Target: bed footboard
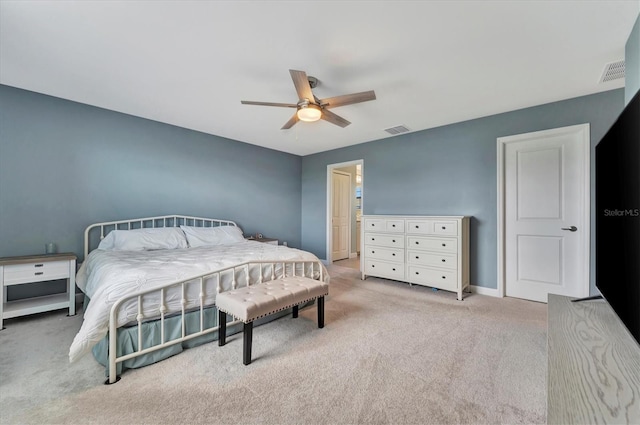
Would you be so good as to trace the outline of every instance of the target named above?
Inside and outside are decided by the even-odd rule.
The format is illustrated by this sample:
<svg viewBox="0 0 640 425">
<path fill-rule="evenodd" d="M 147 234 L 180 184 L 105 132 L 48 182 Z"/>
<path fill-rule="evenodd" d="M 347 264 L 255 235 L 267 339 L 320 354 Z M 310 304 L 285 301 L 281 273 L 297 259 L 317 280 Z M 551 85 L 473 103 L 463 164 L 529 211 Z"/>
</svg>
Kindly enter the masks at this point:
<svg viewBox="0 0 640 425">
<path fill-rule="evenodd" d="M 110 384 L 117 382 L 117 365 L 122 362 L 219 330 L 219 322 L 212 327 L 205 327 L 205 309 L 215 305 L 215 295 L 228 290 L 292 276 L 300 276 L 322 281 L 328 279 L 321 261 L 286 260 L 284 261 L 252 261 L 228 267 L 183 279 L 153 289 L 137 292 L 118 299 L 111 308 L 109 320 L 109 377 L 105 383 Z M 138 347 L 137 351 L 121 356 L 117 355 L 117 342 L 119 322 L 119 316 L 123 314 L 123 309 L 136 308 Z M 160 343 L 151 346 L 143 347 L 143 330 L 142 323 L 153 319 L 160 321 Z M 182 333 L 178 338 L 167 340 L 165 333 L 165 320 L 171 315 L 181 317 Z M 199 331 L 187 333 L 185 315 L 195 310 L 199 312 Z M 148 299 L 158 300 L 149 305 Z M 227 323 L 232 325 L 241 321 Z"/>
</svg>

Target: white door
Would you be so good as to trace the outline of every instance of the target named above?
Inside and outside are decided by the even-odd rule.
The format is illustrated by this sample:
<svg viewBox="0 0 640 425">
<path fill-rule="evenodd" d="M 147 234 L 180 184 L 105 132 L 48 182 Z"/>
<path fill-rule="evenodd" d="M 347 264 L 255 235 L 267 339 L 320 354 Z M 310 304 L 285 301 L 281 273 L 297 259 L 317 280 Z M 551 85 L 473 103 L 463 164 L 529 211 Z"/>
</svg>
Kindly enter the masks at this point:
<svg viewBox="0 0 640 425">
<path fill-rule="evenodd" d="M 503 151 L 504 165 L 504 260 L 505 292 L 507 296 L 547 302 L 548 293 L 579 297 L 588 296 L 589 286 L 589 142 L 589 126 L 587 124 L 525 134 L 497 139 Z"/>
<path fill-rule="evenodd" d="M 350 228 L 350 200 L 351 174 L 333 170 L 332 175 L 332 261 L 335 261 L 348 258 L 349 254 Z"/>
</svg>

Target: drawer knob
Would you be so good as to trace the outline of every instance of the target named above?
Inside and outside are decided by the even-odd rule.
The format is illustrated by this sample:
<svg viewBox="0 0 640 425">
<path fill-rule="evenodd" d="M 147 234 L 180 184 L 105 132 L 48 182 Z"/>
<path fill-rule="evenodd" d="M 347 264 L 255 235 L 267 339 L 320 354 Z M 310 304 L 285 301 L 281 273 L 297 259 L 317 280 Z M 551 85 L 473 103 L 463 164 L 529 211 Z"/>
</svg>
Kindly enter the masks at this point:
<svg viewBox="0 0 640 425">
<path fill-rule="evenodd" d="M 414 227 L 417 229 L 419 229 L 419 226 L 417 225 Z"/>
<path fill-rule="evenodd" d="M 34 267 L 39 268 L 39 267 L 43 267 L 43 264 L 35 264 Z"/>
<path fill-rule="evenodd" d="M 374 265 L 370 266 L 373 268 L 376 266 Z"/>
<path fill-rule="evenodd" d="M 396 256 L 396 254 L 394 253 L 392 253 L 392 256 Z"/>
<path fill-rule="evenodd" d="M 419 259 L 419 256 L 414 257 L 417 259 Z"/>
<path fill-rule="evenodd" d="M 446 247 L 446 244 L 444 243 L 441 245 L 444 247 Z"/>
<path fill-rule="evenodd" d="M 396 271 L 396 268 L 391 269 L 394 271 Z"/>
<path fill-rule="evenodd" d="M 397 240 L 392 240 L 393 243 L 397 242 L 395 241 Z"/>
<path fill-rule="evenodd" d="M 446 227 L 444 226 L 441 227 L 443 228 L 441 229 L 446 230 Z"/>
<path fill-rule="evenodd" d="M 392 227 L 396 227 L 396 225 L 394 224 L 392 224 Z"/>
<path fill-rule="evenodd" d="M 371 224 L 371 227 L 375 227 L 375 224 Z"/>
<path fill-rule="evenodd" d="M 418 275 L 419 275 L 419 272 L 416 271 L 415 274 Z"/>
<path fill-rule="evenodd" d="M 43 272 L 36 272 L 33 274 L 38 275 L 43 275 Z"/>
<path fill-rule="evenodd" d="M 375 254 L 375 251 L 372 251 L 372 254 Z"/>
<path fill-rule="evenodd" d="M 375 241 L 375 238 L 371 238 L 372 241 Z"/>
<path fill-rule="evenodd" d="M 446 260 L 444 259 L 440 260 L 443 262 L 446 262 Z"/>
<path fill-rule="evenodd" d="M 446 279 L 446 277 L 444 276 L 442 276 L 442 279 Z"/>
<path fill-rule="evenodd" d="M 417 241 L 414 243 L 417 245 L 419 245 L 419 242 Z"/>
</svg>

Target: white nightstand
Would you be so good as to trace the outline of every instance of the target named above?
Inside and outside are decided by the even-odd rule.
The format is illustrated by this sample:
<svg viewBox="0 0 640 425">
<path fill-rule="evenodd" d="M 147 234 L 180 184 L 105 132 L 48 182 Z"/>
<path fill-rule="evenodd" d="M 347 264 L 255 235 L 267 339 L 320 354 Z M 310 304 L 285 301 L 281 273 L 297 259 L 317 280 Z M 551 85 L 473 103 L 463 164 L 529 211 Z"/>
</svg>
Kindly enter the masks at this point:
<svg viewBox="0 0 640 425">
<path fill-rule="evenodd" d="M 2 284 L 3 296 L 0 306 L 0 330 L 4 319 L 12 318 L 47 311 L 68 308 L 70 316 L 75 315 L 75 289 L 76 255 L 71 253 L 0 258 L 0 280 Z M 48 281 L 67 278 L 67 289 L 65 293 L 30 298 L 13 301 L 7 301 L 7 286 Z"/>
</svg>

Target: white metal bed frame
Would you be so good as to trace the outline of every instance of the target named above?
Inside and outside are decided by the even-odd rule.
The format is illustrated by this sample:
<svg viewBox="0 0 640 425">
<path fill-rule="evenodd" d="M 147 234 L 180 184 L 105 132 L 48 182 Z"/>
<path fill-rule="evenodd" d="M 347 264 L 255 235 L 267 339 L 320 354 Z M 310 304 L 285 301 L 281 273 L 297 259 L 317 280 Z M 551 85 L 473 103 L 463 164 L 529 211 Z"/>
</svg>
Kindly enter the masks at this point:
<svg viewBox="0 0 640 425">
<path fill-rule="evenodd" d="M 206 305 L 204 288 L 206 280 L 213 279 L 217 282 L 216 293 L 222 292 L 221 276 L 226 273 L 232 276 L 232 289 L 242 286 L 261 283 L 268 280 L 273 280 L 296 275 L 296 270 L 300 271 L 298 275 L 322 281 L 325 279 L 323 266 L 320 260 L 281 260 L 279 261 L 250 261 L 210 272 L 171 282 L 160 287 L 130 294 L 118 299 L 111 308 L 109 320 L 109 377 L 105 383 L 112 384 L 118 381 L 117 368 L 118 363 L 204 335 L 220 330 L 218 325 L 208 328 L 204 326 L 204 309 L 215 305 Z M 92 234 L 98 231 L 101 240 L 112 230 L 131 230 L 139 228 L 162 227 L 178 227 L 182 225 L 190 225 L 200 227 L 237 226 L 234 221 L 175 215 L 97 223 L 86 227 L 84 245 L 85 260 L 91 250 Z M 138 309 L 137 320 L 137 328 L 138 346 L 137 351 L 117 357 L 117 342 L 118 314 L 121 306 L 129 300 L 136 300 Z M 200 284 L 198 306 L 200 330 L 187 335 L 185 315 L 193 310 L 187 311 L 186 307 L 189 303 L 187 296 L 187 285 Z M 158 319 L 160 320 L 160 343 L 143 349 L 142 341 L 143 329 L 141 325 L 145 320 Z M 179 314 L 181 318 L 181 337 L 165 342 L 165 319 L 169 315 Z M 158 293 L 160 298 L 157 314 L 152 317 L 143 315 L 143 296 Z M 165 304 L 169 288 L 178 288 L 182 291 L 181 310 L 169 312 Z M 250 282 L 250 275 L 249 271 L 251 267 L 260 267 L 258 282 Z M 239 282 L 236 278 L 236 271 L 244 269 L 245 282 Z M 268 274 L 270 269 L 270 279 L 263 279 L 264 271 Z M 233 325 L 242 321 L 233 321 L 226 325 Z M 277 271 L 277 266 L 281 266 L 281 270 Z"/>
<path fill-rule="evenodd" d="M 195 217 L 180 215 L 169 215 L 165 216 L 150 217 L 135 219 L 114 221 L 91 224 L 85 229 L 84 236 L 84 258 L 86 258 L 90 251 L 96 248 L 101 240 L 112 230 L 131 230 L 145 228 L 178 227 L 182 225 L 188 226 L 201 227 L 238 226 L 235 222 L 229 220 Z M 99 234 L 99 238 L 98 243 L 94 243 L 95 238 L 91 237 L 97 233 Z"/>
</svg>

